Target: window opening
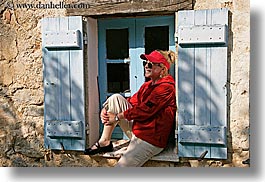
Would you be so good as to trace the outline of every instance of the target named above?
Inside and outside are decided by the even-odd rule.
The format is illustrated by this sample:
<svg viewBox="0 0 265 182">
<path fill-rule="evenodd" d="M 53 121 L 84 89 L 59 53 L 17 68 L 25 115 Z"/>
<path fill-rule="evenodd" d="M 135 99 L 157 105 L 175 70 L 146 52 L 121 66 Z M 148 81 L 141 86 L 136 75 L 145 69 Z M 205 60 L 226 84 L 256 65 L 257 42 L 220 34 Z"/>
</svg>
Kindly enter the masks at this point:
<svg viewBox="0 0 265 182">
<path fill-rule="evenodd" d="M 153 27 L 145 27 L 145 53 L 148 54 L 155 50 L 159 49 L 160 50 L 168 50 L 169 44 L 169 26 L 157 26 Z M 149 81 L 151 79 L 145 77 L 145 81 Z"/>
<path fill-rule="evenodd" d="M 145 27 L 145 53 L 148 54 L 152 52 L 152 51 L 157 49 L 164 50 L 168 50 L 169 44 L 169 26 L 157 26 L 155 27 Z"/>
<path fill-rule="evenodd" d="M 128 28 L 124 28 L 126 29 L 107 29 L 106 32 L 106 41 L 107 55 L 107 59 L 122 59 L 129 58 L 129 37 Z"/>
<path fill-rule="evenodd" d="M 108 63 L 107 66 L 107 78 L 108 92 L 111 93 L 122 93 L 129 89 L 129 64 L 125 63 Z"/>
</svg>

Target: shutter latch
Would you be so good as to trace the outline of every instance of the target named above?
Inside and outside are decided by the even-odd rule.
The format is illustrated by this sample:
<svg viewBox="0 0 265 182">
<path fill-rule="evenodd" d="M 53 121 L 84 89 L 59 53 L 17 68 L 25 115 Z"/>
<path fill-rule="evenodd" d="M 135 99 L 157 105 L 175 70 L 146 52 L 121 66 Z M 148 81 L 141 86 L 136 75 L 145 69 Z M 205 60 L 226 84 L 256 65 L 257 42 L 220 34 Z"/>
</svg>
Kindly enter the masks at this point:
<svg viewBox="0 0 265 182">
<path fill-rule="evenodd" d="M 203 160 L 208 152 L 207 150 L 201 154 L 198 160 L 200 161 Z"/>
</svg>

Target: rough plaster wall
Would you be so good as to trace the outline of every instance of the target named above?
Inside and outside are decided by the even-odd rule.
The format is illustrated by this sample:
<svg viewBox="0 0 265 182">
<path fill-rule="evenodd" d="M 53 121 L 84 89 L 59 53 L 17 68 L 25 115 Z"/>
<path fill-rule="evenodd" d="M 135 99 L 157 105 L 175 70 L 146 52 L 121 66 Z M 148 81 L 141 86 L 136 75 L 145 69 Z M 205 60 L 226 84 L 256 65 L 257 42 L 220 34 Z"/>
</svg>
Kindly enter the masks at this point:
<svg viewBox="0 0 265 182">
<path fill-rule="evenodd" d="M 0 89 L 0 166 L 107 166 L 112 166 L 116 163 L 116 159 L 106 159 L 99 157 L 92 158 L 76 153 L 64 154 L 66 153 L 55 153 L 47 151 L 43 148 L 43 96 L 42 75 L 41 28 L 40 18 L 47 17 L 63 16 L 65 12 L 59 9 L 54 10 L 40 9 L 16 9 L 14 10 L 7 8 L 3 2 L 0 6 Z M 226 161 L 206 161 L 198 162 L 197 160 L 187 161 L 180 163 L 172 163 L 166 162 L 162 163 L 151 161 L 147 162 L 144 166 L 190 166 L 194 167 L 199 166 L 227 167 L 232 166 L 247 166 L 242 164 L 242 161 L 248 158 L 249 152 L 249 70 L 249 2 L 242 0 L 196 0 L 195 9 L 205 9 L 227 7 L 232 11 L 232 30 L 233 40 L 231 43 L 231 78 L 230 82 L 231 92 L 231 104 L 230 125 L 232 145 L 229 148 L 232 158 Z M 34 3 L 34 0 L 24 0 L 19 3 Z M 55 3 L 60 1 L 54 0 Z"/>
</svg>

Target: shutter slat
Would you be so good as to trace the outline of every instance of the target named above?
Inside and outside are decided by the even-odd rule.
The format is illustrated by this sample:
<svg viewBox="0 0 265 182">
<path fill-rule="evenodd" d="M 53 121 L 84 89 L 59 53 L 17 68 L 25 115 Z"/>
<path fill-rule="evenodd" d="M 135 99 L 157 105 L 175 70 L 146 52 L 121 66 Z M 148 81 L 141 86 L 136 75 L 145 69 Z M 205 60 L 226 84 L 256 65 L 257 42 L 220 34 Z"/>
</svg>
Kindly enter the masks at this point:
<svg viewBox="0 0 265 182">
<path fill-rule="evenodd" d="M 211 112 L 211 125 L 216 126 L 227 126 L 227 109 L 226 111 L 227 105 L 227 89 L 226 85 L 227 81 L 227 57 L 228 59 L 227 50 L 227 44 L 217 47 L 212 48 L 211 55 L 212 60 L 211 63 L 211 81 L 215 84 L 212 90 L 216 90 L 211 92 L 213 96 L 211 96 L 214 101 L 211 106 L 211 110 L 216 107 L 216 112 Z M 224 24 L 228 26 L 228 9 L 214 9 L 216 10 L 211 10 L 212 24 Z M 211 156 L 218 158 L 225 159 L 227 158 L 227 146 L 211 146 Z M 226 36 L 227 41 L 229 36 Z"/>
<path fill-rule="evenodd" d="M 58 58 L 57 51 L 56 49 L 49 51 L 47 49 L 43 49 L 44 55 L 43 53 L 44 75 L 44 119 L 45 117 L 44 126 L 46 129 L 47 125 L 46 120 L 54 120 L 59 119 L 59 103 L 57 99 L 59 98 L 59 89 L 58 84 L 59 86 L 58 67 Z M 42 23 L 42 33 L 48 31 L 58 31 L 59 29 L 60 28 L 55 25 L 59 23 L 59 19 L 45 18 Z M 63 142 L 59 139 L 55 139 L 47 138 L 45 133 L 44 143 L 47 148 L 61 148 L 61 144 L 59 143 Z M 42 35 L 43 41 L 44 43 L 46 38 L 46 37 Z"/>
<path fill-rule="evenodd" d="M 82 140 L 76 141 L 72 140 L 72 147 L 76 149 L 80 149 L 80 150 L 84 149 L 85 143 L 85 112 L 84 108 L 85 108 L 84 75 L 84 62 L 83 64 L 84 58 L 83 45 L 82 43 L 80 49 L 75 49 L 71 50 L 70 55 L 70 60 L 72 60 L 70 63 L 70 68 L 71 92 L 71 114 L 72 120 L 78 120 L 82 121 L 83 129 L 83 136 Z M 71 30 L 75 30 L 79 29 L 79 31 L 83 32 L 82 27 L 82 17 L 71 17 L 70 15 L 69 20 L 69 29 Z M 81 36 L 81 40 L 80 40 L 83 44 L 83 36 Z"/>
<path fill-rule="evenodd" d="M 58 53 L 60 57 L 59 61 L 59 65 L 60 85 L 60 95 L 59 102 L 61 107 L 60 112 L 59 120 L 66 120 L 70 121 L 73 120 L 71 116 L 71 100 L 70 96 L 71 84 L 70 72 L 71 68 L 69 63 L 75 60 L 71 60 L 70 56 L 69 55 L 72 50 L 68 49 L 64 47 L 57 47 Z M 70 30 L 69 29 L 69 22 L 68 17 L 60 17 L 59 20 L 59 31 L 54 33 L 58 33 L 60 35 L 55 37 L 55 41 L 57 39 L 58 44 L 61 41 L 62 37 L 60 36 L 62 31 L 63 32 Z M 62 137 L 62 144 L 64 148 L 64 150 L 68 150 L 70 148 L 71 144 L 71 139 Z"/>
<path fill-rule="evenodd" d="M 194 60 L 195 64 L 195 73 L 194 82 L 195 90 L 194 94 L 195 100 L 194 104 L 195 110 L 195 123 L 194 130 L 198 129 L 195 125 L 202 126 L 210 126 L 210 103 L 211 103 L 210 99 L 211 95 L 210 74 L 210 53 L 211 51 L 209 45 L 204 43 L 202 44 L 196 44 L 194 48 L 195 54 Z M 209 26 L 209 19 L 210 19 L 208 11 L 195 11 L 194 22 L 195 26 Z M 211 137 L 207 133 L 206 136 L 203 136 L 204 141 L 204 145 L 200 145 L 194 146 L 194 156 L 199 156 L 206 151 L 210 151 L 210 146 L 208 142 Z M 195 139 L 200 138 L 201 137 L 196 135 L 203 133 L 194 133 Z M 198 29 L 199 34 L 205 34 L 204 30 Z M 209 157 L 210 152 L 208 152 L 205 157 Z"/>
<path fill-rule="evenodd" d="M 194 100 L 195 102 L 194 93 L 194 78 L 195 74 L 194 69 L 195 64 L 194 59 L 195 54 L 194 49 L 194 44 L 188 45 L 178 46 L 178 103 L 178 124 L 188 124 L 195 125 L 194 114 Z M 181 11 L 182 17 L 178 12 L 178 25 L 193 25 L 194 19 L 194 11 Z M 178 154 L 180 157 L 185 156 L 194 156 L 194 144 L 183 145 L 180 143 L 178 143 Z M 190 97 L 185 97 L 188 95 Z M 178 138 L 182 136 L 179 135 Z M 180 37 L 177 38 L 180 39 Z"/>
</svg>

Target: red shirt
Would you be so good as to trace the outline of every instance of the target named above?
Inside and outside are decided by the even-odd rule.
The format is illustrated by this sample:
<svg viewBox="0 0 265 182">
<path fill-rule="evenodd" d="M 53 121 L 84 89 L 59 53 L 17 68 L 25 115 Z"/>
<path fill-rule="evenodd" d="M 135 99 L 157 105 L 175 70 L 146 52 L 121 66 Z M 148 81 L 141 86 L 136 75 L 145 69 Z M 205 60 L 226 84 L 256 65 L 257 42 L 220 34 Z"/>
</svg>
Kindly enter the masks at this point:
<svg viewBox="0 0 265 182">
<path fill-rule="evenodd" d="M 154 84 L 152 84 L 152 81 L 145 82 L 140 88 L 138 92 L 136 93 L 130 98 L 128 100 L 132 105 L 133 107 L 125 111 L 124 115 L 127 120 L 133 120 L 133 125 L 132 130 L 135 136 L 149 143 L 158 147 L 165 148 L 167 144 L 168 138 L 174 122 L 176 110 L 175 82 L 172 76 L 168 75 L 169 76 L 164 77 L 159 80 Z"/>
</svg>

